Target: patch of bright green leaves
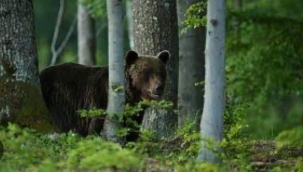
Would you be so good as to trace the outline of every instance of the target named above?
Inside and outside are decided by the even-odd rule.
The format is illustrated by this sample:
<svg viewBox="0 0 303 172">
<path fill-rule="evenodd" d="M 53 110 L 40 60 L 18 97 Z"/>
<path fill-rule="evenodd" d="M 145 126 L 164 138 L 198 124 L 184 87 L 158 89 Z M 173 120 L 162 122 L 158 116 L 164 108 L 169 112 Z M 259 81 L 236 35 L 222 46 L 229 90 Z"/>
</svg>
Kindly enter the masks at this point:
<svg viewBox="0 0 303 172">
<path fill-rule="evenodd" d="M 0 171 L 96 171 L 108 169 L 123 169 L 124 171 L 139 168 L 141 159 L 139 155 L 134 153 L 131 149 L 123 148 L 120 145 L 103 140 L 99 137 L 91 136 L 86 138 L 80 137 L 73 133 L 63 134 L 55 139 L 52 138 L 47 135 L 41 135 L 31 130 L 24 128 L 22 129 L 15 125 L 10 124 L 7 128 L 2 128 L 0 132 L 0 139 L 3 143 L 4 147 L 4 153 L 3 157 L 0 161 Z"/>
<path fill-rule="evenodd" d="M 102 18 L 106 18 L 107 16 L 106 5 L 106 1 L 104 0 L 83 0 L 82 3 L 85 6 L 89 9 L 90 13 L 92 16 L 92 17 L 96 18 L 100 17 Z"/>
<path fill-rule="evenodd" d="M 186 10 L 185 17 L 186 18 L 184 22 L 183 20 L 183 24 L 185 24 L 185 28 L 180 32 L 185 33 L 188 29 L 192 28 L 205 27 L 206 25 L 207 18 L 206 17 L 206 3 L 204 2 L 200 2 L 192 5 Z"/>
</svg>

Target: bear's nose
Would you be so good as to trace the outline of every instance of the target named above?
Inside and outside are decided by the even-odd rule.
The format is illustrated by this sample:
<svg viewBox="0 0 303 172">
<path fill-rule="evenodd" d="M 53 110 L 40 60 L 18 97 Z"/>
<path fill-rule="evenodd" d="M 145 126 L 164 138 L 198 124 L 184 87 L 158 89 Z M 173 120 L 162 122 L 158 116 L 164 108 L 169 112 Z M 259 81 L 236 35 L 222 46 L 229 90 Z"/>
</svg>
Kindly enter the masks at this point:
<svg viewBox="0 0 303 172">
<path fill-rule="evenodd" d="M 162 85 L 158 85 L 156 88 L 156 93 L 159 94 L 163 94 L 164 90 L 164 86 Z"/>
</svg>

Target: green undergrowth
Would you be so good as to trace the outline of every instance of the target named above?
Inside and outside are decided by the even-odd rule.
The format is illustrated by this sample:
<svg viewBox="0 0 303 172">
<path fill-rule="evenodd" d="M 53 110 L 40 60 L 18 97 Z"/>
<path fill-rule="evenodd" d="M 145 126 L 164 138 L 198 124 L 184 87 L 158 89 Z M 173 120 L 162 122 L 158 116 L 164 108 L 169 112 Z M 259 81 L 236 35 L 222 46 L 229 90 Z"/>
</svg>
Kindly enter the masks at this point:
<svg viewBox="0 0 303 172">
<path fill-rule="evenodd" d="M 174 137 L 169 139 L 155 140 L 148 134 L 143 134 L 141 141 L 134 143 L 129 143 L 123 147 L 115 143 L 108 142 L 97 136 L 91 136 L 84 138 L 72 133 L 57 135 L 41 135 L 32 130 L 18 127 L 17 125 L 11 124 L 6 128 L 2 128 L 0 132 L 0 139 L 3 143 L 4 147 L 4 153 L 0 163 L 0 171 L 105 171 L 110 169 L 118 171 L 145 171 L 149 170 L 154 171 L 208 171 L 260 171 L 257 169 L 262 169 L 266 171 L 284 171 L 287 169 L 302 171 L 302 160 L 303 150 L 298 141 L 288 142 L 280 141 L 289 136 L 293 137 L 296 131 L 292 131 L 288 134 L 283 132 L 275 141 L 257 140 L 249 139 L 249 137 L 239 137 L 224 139 L 221 145 L 223 152 L 220 156 L 222 157 L 222 164 L 218 165 L 197 162 L 196 159 L 200 146 L 200 141 L 199 134 L 193 131 L 190 126 L 179 131 Z"/>
<path fill-rule="evenodd" d="M 217 144 L 224 150 L 218 155 L 222 158 L 222 163 L 217 165 L 199 162 L 197 162 L 197 158 L 200 148 L 200 135 L 196 128 L 194 123 L 189 123 L 169 138 L 159 140 L 149 131 L 143 131 L 140 139 L 137 143 L 131 142 L 122 146 L 118 144 L 106 141 L 99 136 L 93 135 L 84 138 L 72 132 L 63 134 L 41 134 L 27 128 L 21 128 L 17 125 L 11 124 L 0 129 L 0 141 L 2 141 L 4 148 L 4 153 L 0 163 L 0 171 L 99 171 L 145 171 L 166 172 L 175 171 L 182 172 L 209 171 L 213 172 L 230 171 L 273 171 L 278 172 L 282 171 L 303 170 L 303 156 L 302 133 L 303 129 L 300 127 L 281 132 L 275 140 L 257 140 L 253 139 L 243 131 L 247 126 L 244 115 L 248 106 L 246 103 L 236 103 L 228 100 L 224 117 L 224 138 L 221 143 L 211 143 Z M 137 109 L 127 108 L 130 114 L 135 113 Z M 95 110 L 93 110 L 93 116 L 95 116 Z M 88 113 L 88 111 L 84 111 L 81 113 Z"/>
</svg>

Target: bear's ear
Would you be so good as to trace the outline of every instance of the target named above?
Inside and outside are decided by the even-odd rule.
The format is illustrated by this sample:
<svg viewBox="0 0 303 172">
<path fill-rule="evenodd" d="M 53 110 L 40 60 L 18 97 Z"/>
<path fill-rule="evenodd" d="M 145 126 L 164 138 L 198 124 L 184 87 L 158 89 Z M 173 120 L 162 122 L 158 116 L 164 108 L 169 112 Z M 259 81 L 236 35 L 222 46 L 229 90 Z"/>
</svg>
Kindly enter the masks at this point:
<svg viewBox="0 0 303 172">
<path fill-rule="evenodd" d="M 166 64 L 170 57 L 170 55 L 169 51 L 165 50 L 161 51 L 157 56 L 157 58 L 161 60 L 164 64 Z"/>
<path fill-rule="evenodd" d="M 132 50 L 130 50 L 126 53 L 125 57 L 125 61 L 127 66 L 129 66 L 135 62 L 139 57 L 138 58 L 138 53 Z"/>
</svg>

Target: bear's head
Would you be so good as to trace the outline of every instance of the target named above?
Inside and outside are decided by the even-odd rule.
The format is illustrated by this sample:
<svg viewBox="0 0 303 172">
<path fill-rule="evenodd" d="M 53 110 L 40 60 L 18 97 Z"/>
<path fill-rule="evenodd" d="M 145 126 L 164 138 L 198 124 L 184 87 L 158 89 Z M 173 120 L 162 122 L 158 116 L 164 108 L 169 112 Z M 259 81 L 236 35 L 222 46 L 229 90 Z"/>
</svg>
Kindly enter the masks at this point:
<svg viewBox="0 0 303 172">
<path fill-rule="evenodd" d="M 165 50 L 161 52 L 156 56 L 139 56 L 137 52 L 133 51 L 128 51 L 125 58 L 126 64 L 126 69 L 127 73 L 126 74 L 128 78 L 128 86 L 132 93 L 135 99 L 141 99 L 155 100 L 161 98 L 164 93 L 167 75 L 166 67 L 165 67 L 170 57 L 170 53 Z"/>
</svg>

